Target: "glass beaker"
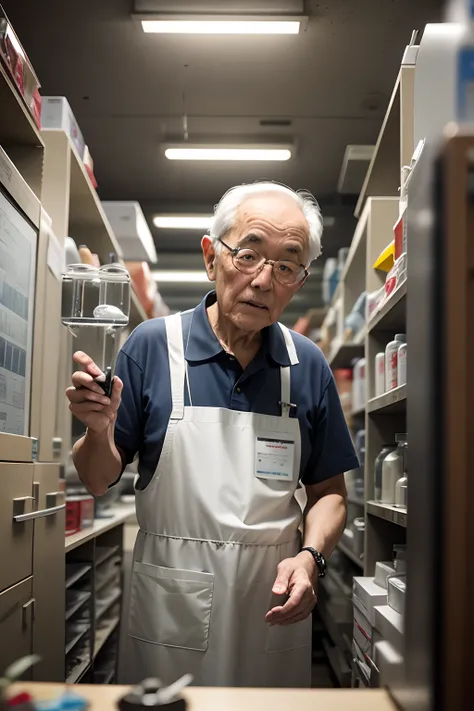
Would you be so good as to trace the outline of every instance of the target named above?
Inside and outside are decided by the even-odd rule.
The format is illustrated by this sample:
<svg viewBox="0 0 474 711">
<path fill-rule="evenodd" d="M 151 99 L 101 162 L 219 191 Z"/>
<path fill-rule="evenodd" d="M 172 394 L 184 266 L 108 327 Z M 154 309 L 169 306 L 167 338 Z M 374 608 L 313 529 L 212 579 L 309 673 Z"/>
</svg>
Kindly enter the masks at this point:
<svg viewBox="0 0 474 711">
<path fill-rule="evenodd" d="M 129 320 L 130 306 L 130 276 L 128 270 L 124 267 L 116 263 L 103 266 L 99 269 L 100 289 L 99 303 L 94 310 L 94 314 L 97 324 L 106 327 L 122 327 L 127 325 Z"/>
<path fill-rule="evenodd" d="M 63 275 L 62 286 L 61 320 L 63 324 L 70 327 L 79 326 L 97 326 L 94 311 L 99 304 L 100 288 L 99 270 L 93 266 L 81 263 L 69 265 Z"/>
</svg>

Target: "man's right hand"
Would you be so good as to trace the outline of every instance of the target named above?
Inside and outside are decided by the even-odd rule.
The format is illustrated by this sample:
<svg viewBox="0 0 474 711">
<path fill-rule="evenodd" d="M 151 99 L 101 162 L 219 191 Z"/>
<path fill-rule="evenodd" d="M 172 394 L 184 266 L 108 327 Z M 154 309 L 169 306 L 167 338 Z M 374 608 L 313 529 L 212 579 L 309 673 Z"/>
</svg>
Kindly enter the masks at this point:
<svg viewBox="0 0 474 711">
<path fill-rule="evenodd" d="M 76 371 L 72 377 L 72 387 L 67 388 L 66 395 L 70 402 L 69 408 L 74 415 L 92 432 L 99 434 L 105 431 L 111 423 L 115 422 L 116 414 L 120 404 L 123 385 L 122 381 L 117 377 L 114 378 L 113 388 L 111 398 L 106 397 L 101 387 L 93 380 L 102 373 L 100 369 L 88 355 L 81 351 L 77 351 L 73 356 L 74 362 L 81 366 L 82 370 Z"/>
</svg>

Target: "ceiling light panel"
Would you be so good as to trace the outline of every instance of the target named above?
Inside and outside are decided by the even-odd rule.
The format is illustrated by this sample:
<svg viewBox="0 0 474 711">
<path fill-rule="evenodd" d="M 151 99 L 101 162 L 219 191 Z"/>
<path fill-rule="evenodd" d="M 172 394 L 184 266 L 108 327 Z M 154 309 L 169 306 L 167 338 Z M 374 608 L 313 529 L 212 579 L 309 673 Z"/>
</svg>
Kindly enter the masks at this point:
<svg viewBox="0 0 474 711">
<path fill-rule="evenodd" d="M 153 218 L 153 223 L 157 228 L 166 229 L 191 229 L 208 230 L 211 225 L 213 217 L 212 215 L 158 215 Z"/>
<path fill-rule="evenodd" d="M 208 146 L 186 145 L 182 145 L 165 146 L 165 157 L 170 160 L 207 161 L 288 161 L 292 156 L 292 148 L 285 146 L 267 146 L 263 145 L 249 146 Z"/>
<path fill-rule="evenodd" d="M 148 19 L 141 22 L 144 33 L 169 34 L 223 35 L 295 35 L 299 33 L 301 24 L 300 20 L 278 19 L 236 19 L 230 18 L 202 19 L 174 18 L 170 19 Z"/>
</svg>

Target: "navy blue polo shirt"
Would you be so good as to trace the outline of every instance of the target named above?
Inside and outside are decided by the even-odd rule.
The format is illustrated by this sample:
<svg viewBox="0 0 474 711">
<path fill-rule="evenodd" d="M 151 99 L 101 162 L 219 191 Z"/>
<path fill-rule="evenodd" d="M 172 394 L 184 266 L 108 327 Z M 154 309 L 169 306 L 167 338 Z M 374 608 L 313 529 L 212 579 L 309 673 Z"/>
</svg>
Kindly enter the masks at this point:
<svg viewBox="0 0 474 711">
<path fill-rule="evenodd" d="M 185 357 L 188 364 L 189 384 L 193 406 L 221 408 L 272 415 L 281 414 L 279 402 L 281 397 L 280 366 L 291 365 L 281 329 L 276 324 L 264 329 L 261 349 L 244 371 L 238 361 L 223 350 L 209 323 L 206 308 L 214 302 L 216 297 L 213 291 L 192 311 L 182 315 Z M 123 451 L 127 464 L 139 453 L 139 488 L 145 488 L 156 470 L 171 412 L 171 392 L 168 353 L 164 318 L 147 320 L 135 329 L 119 352 L 115 373 L 122 379 L 124 386 L 115 428 L 115 444 Z M 299 334 L 292 334 L 300 364 L 291 367 L 291 402 L 297 404 L 291 415 L 299 419 L 302 447 L 300 479 L 304 484 L 314 484 L 355 468 L 358 462 L 344 417 L 332 373 L 320 349 L 312 342 Z M 188 394 L 185 388 L 185 404 L 190 405 Z"/>
</svg>

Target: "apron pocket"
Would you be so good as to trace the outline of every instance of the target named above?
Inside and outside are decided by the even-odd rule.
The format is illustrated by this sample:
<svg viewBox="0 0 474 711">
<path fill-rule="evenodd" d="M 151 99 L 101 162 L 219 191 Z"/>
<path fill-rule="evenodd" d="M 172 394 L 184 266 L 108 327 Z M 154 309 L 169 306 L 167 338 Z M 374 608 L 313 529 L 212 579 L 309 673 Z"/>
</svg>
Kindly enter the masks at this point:
<svg viewBox="0 0 474 711">
<path fill-rule="evenodd" d="M 268 628 L 266 643 L 266 653 L 278 653 L 311 646 L 312 625 L 312 615 L 307 618 L 292 625 L 285 626 L 277 625 Z"/>
<path fill-rule="evenodd" d="M 208 644 L 209 626 L 214 584 L 214 574 L 195 571 L 173 569 L 135 561 L 133 565 L 133 574 L 130 605 L 129 630 L 130 636 L 149 643 L 198 651 L 206 651 Z"/>
</svg>

